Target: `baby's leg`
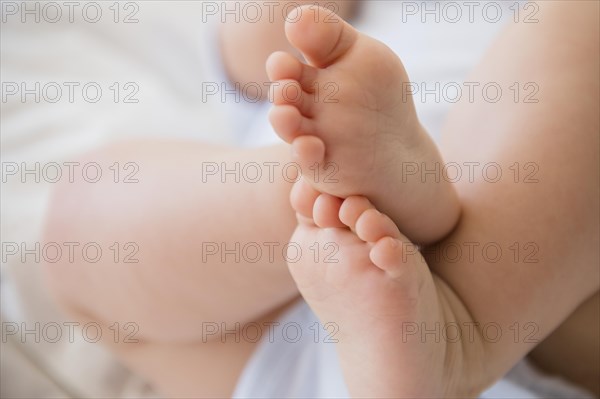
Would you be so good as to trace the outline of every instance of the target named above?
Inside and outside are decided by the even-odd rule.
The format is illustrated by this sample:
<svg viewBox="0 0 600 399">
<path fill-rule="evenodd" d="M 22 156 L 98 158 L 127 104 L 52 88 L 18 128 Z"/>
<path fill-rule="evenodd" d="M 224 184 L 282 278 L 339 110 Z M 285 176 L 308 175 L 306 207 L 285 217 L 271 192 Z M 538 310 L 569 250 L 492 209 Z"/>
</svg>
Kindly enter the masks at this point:
<svg viewBox="0 0 600 399">
<path fill-rule="evenodd" d="M 194 142 L 170 140 L 142 140 L 115 144 L 84 156 L 82 162 L 94 161 L 107 167 L 116 163 L 134 162 L 139 168 L 135 184 L 114 184 L 113 179 L 102 179 L 96 184 L 64 180 L 56 185 L 46 218 L 45 242 L 96 242 L 108 252 L 115 242 L 132 244 L 123 251 L 119 262 L 106 252 L 97 263 L 68 262 L 66 255 L 60 262 L 45 265 L 45 272 L 51 291 L 81 324 L 93 321 L 101 325 L 103 343 L 111 347 L 125 365 L 144 378 L 157 390 L 160 397 L 195 398 L 230 398 L 240 373 L 257 345 L 246 339 L 236 342 L 236 333 L 226 333 L 251 322 L 266 323 L 275 320 L 282 308 L 300 296 L 288 271 L 282 251 L 297 224 L 289 201 L 290 183 L 283 177 L 282 168 L 289 160 L 289 150 L 285 144 L 261 149 L 235 150 Z M 277 163 L 270 181 L 268 169 L 262 169 L 263 178 L 258 181 L 223 174 L 223 168 L 233 170 L 235 164 L 266 163 Z M 127 329 L 119 333 L 118 345 L 114 343 L 116 325 Z M 262 249 L 258 262 L 253 248 L 258 247 Z M 249 244 L 250 251 L 245 255 L 241 248 Z M 273 249 L 271 258 L 267 244 Z"/>
<path fill-rule="evenodd" d="M 286 24 L 286 34 L 291 43 L 305 56 L 311 65 L 302 63 L 289 54 L 275 53 L 267 62 L 269 77 L 277 83 L 273 91 L 274 107 L 271 114 L 271 123 L 282 138 L 293 145 L 293 158 L 302 166 L 303 175 L 318 191 L 344 198 L 353 195 L 366 195 L 379 209 L 388 214 L 408 237 L 419 244 L 428 244 L 443 238 L 456 224 L 459 214 L 458 200 L 451 184 L 444 180 L 437 182 L 430 179 L 422 181 L 418 175 L 409 176 L 407 171 L 410 166 L 430 169 L 441 166 L 442 160 L 438 150 L 419 122 L 412 99 L 403 95 L 408 77 L 401 62 L 395 54 L 383 44 L 361 33 L 337 16 L 321 8 L 303 7 L 297 11 L 302 15 L 298 21 Z"/>
<path fill-rule="evenodd" d="M 287 269 L 282 251 L 295 227 L 296 221 L 289 200 L 291 173 L 284 178 L 283 166 L 289 163 L 289 150 L 286 144 L 267 148 L 235 150 L 198 143 L 172 140 L 142 140 L 116 144 L 82 157 L 81 162 L 95 161 L 102 165 L 134 163 L 139 167 L 136 184 L 115 184 L 112 179 L 101 179 L 96 185 L 80 181 L 58 183 L 49 206 L 44 242 L 97 242 L 107 253 L 92 267 L 78 258 L 72 263 L 66 257 L 45 267 L 48 282 L 55 295 L 70 308 L 106 324 L 134 322 L 140 328 L 136 338 L 157 342 L 195 342 L 201 334 L 204 322 L 242 323 L 254 320 L 300 295 Z M 245 179 L 241 172 L 248 163 L 261 165 L 261 179 Z M 109 250 L 117 242 L 122 248 L 116 261 Z M 226 174 L 225 169 L 234 170 L 237 163 L 239 172 Z M 265 163 L 277 164 L 270 173 Z"/>
</svg>

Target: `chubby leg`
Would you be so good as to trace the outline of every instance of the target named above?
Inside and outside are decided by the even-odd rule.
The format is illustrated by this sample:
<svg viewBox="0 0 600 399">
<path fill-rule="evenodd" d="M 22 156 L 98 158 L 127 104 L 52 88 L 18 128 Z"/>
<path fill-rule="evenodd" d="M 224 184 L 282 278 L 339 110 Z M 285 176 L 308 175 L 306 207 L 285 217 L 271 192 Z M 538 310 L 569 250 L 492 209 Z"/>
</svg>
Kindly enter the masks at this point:
<svg viewBox="0 0 600 399">
<path fill-rule="evenodd" d="M 130 162 L 138 166 L 137 183 L 116 184 L 109 178 L 92 185 L 82 181 L 56 185 L 49 205 L 44 242 L 97 243 L 105 253 L 95 264 L 86 263 L 79 257 L 72 262 L 66 257 L 55 263 L 45 265 L 44 270 L 53 293 L 65 305 L 106 324 L 134 322 L 139 325 L 139 337 L 150 341 L 176 343 L 197 341 L 204 321 L 249 322 L 285 304 L 299 295 L 286 267 L 282 249 L 292 233 L 296 223 L 289 201 L 292 175 L 284 177 L 283 168 L 289 161 L 289 149 L 284 145 L 252 150 L 235 150 L 186 141 L 143 140 L 116 144 L 83 156 L 81 162 L 97 162 L 107 168 L 117 162 L 121 165 Z M 262 178 L 257 181 L 221 173 L 226 169 L 242 168 L 248 164 L 277 164 L 269 178 L 269 170 L 262 168 Z M 116 242 L 120 247 L 119 258 L 115 260 L 113 251 Z"/>
</svg>

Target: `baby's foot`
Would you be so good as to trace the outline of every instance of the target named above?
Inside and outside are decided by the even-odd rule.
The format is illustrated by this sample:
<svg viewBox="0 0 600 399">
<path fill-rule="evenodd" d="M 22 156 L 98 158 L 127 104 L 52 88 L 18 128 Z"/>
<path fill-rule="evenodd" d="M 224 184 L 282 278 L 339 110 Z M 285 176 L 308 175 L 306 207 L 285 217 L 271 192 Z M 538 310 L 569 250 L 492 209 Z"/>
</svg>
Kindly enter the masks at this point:
<svg viewBox="0 0 600 399">
<path fill-rule="evenodd" d="M 304 54 L 310 65 L 305 65 L 290 55 L 282 52 L 274 53 L 267 62 L 267 72 L 274 83 L 273 94 L 274 107 L 270 116 L 274 128 L 283 139 L 293 144 L 295 160 L 301 165 L 305 176 L 317 190 L 341 197 L 360 194 L 369 196 L 380 192 L 382 180 L 400 182 L 396 164 L 404 152 L 420 143 L 421 131 L 412 102 L 402 103 L 402 83 L 409 81 L 400 60 L 391 50 L 381 43 L 360 33 L 330 11 L 312 6 L 297 9 L 301 16 L 298 22 L 286 24 L 286 33 L 291 44 Z M 320 173 L 314 170 L 315 163 L 321 167 Z M 335 165 L 325 169 L 329 162 Z"/>
<path fill-rule="evenodd" d="M 305 177 L 318 191 L 344 198 L 354 195 L 366 195 L 379 209 L 388 214 L 406 234 L 418 243 L 432 242 L 442 237 L 455 225 L 458 208 L 449 196 L 444 184 L 424 185 L 418 176 L 403 176 L 403 165 L 420 165 L 425 162 L 429 168 L 440 162 L 439 153 L 418 121 L 412 99 L 406 92 L 407 75 L 399 58 L 384 44 L 359 32 L 329 10 L 307 5 L 296 10 L 301 16 L 298 21 L 286 23 L 286 34 L 290 43 L 302 53 L 310 65 L 304 64 L 289 54 L 281 52 L 274 53 L 267 62 L 267 71 L 274 84 L 272 94 L 274 105 L 270 117 L 273 127 L 282 138 L 293 146 L 293 158 L 301 167 Z"/>
<path fill-rule="evenodd" d="M 351 397 L 443 397 L 446 393 L 447 377 L 444 366 L 448 364 L 446 343 L 429 335 L 429 339 L 422 339 L 421 329 L 435 330 L 444 321 L 442 303 L 439 299 L 433 277 L 420 255 L 407 255 L 402 253 L 410 243 L 399 231 L 389 217 L 377 211 L 365 197 L 354 196 L 343 200 L 327 194 L 320 194 L 301 179 L 292 190 L 292 204 L 298 215 L 299 224 L 291 240 L 301 246 L 303 253 L 312 255 L 303 257 L 296 263 L 288 263 L 291 273 L 304 298 L 323 323 L 335 323 L 339 329 L 337 349 Z M 322 251 L 320 257 L 313 260 L 315 245 Z"/>
</svg>

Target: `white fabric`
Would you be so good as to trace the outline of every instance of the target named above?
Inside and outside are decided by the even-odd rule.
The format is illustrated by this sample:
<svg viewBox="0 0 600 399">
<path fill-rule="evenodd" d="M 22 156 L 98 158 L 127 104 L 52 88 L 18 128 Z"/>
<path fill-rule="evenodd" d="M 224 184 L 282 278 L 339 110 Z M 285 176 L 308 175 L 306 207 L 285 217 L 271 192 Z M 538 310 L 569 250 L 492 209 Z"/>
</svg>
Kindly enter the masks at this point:
<svg viewBox="0 0 600 399">
<path fill-rule="evenodd" d="M 325 398 L 348 397 L 334 343 L 329 341 L 327 331 L 323 329 L 316 317 L 303 300 L 283 314 L 270 337 L 265 336 L 243 372 L 233 397 L 237 398 Z"/>
</svg>

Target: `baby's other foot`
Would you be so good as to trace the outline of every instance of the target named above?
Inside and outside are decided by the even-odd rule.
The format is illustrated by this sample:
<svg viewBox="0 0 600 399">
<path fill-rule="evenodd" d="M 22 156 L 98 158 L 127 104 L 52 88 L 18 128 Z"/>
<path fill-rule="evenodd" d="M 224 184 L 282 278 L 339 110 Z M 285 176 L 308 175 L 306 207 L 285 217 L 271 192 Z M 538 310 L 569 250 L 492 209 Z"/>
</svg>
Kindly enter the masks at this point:
<svg viewBox="0 0 600 399">
<path fill-rule="evenodd" d="M 345 200 L 315 191 L 307 182 L 302 180 L 292 189 L 291 202 L 298 215 L 299 224 L 291 241 L 300 245 L 303 253 L 313 253 L 316 245 L 323 255 L 316 259 L 311 256 L 302 257 L 299 262 L 289 263 L 290 270 L 304 298 L 323 323 L 334 323 L 339 330 L 337 348 L 345 378 L 352 397 L 443 397 L 445 393 L 445 377 L 446 343 L 438 340 L 422 340 L 420 334 L 407 336 L 406 331 L 426 325 L 430 328 L 444 320 L 434 281 L 421 255 L 406 256 L 403 252 L 410 244 L 397 228 L 390 218 L 376 210 L 365 197 L 353 196 Z"/>
</svg>

